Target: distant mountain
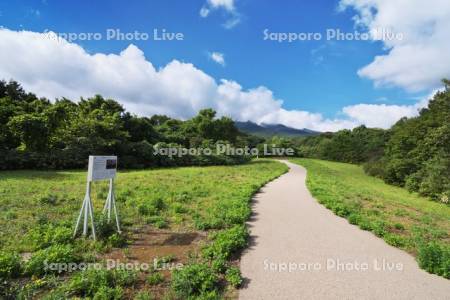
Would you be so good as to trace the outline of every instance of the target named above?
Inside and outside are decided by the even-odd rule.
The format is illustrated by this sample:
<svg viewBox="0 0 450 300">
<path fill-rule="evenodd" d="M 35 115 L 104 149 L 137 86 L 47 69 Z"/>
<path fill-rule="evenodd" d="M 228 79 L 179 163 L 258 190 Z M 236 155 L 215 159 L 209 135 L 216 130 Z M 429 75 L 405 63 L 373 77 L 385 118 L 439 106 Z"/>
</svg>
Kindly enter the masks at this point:
<svg viewBox="0 0 450 300">
<path fill-rule="evenodd" d="M 317 135 L 321 133 L 312 130 L 306 129 L 297 129 L 293 128 L 280 124 L 264 124 L 259 125 L 255 123 L 249 121 L 245 122 L 240 122 L 236 121 L 235 124 L 238 129 L 243 132 L 257 136 L 268 137 L 278 135 L 276 136 L 296 137 Z"/>
</svg>

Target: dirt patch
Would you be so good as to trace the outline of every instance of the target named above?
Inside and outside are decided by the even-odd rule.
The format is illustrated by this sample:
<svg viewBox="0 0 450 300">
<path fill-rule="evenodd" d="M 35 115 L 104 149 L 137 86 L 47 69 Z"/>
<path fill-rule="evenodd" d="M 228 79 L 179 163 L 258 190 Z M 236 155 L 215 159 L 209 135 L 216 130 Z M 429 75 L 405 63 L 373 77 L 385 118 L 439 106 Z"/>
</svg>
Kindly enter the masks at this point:
<svg viewBox="0 0 450 300">
<path fill-rule="evenodd" d="M 171 270 L 181 266 L 188 262 L 190 255 L 199 251 L 201 244 L 206 238 L 206 234 L 201 232 L 175 232 L 168 230 L 159 230 L 149 226 L 145 226 L 137 229 L 131 233 L 130 244 L 125 248 L 115 248 L 101 258 L 106 259 L 110 259 L 114 260 L 118 263 L 146 263 L 150 266 L 150 270 L 140 273 L 139 280 L 133 289 L 129 289 L 125 291 L 125 297 L 129 298 L 138 291 L 146 290 L 151 292 L 156 299 L 162 298 L 170 286 Z M 155 268 L 158 265 L 157 272 L 161 273 L 164 277 L 164 282 L 153 286 L 149 285 L 146 280 L 148 275 L 152 272 L 151 268 Z M 157 259 L 170 257 L 170 261 L 157 265 Z"/>
<path fill-rule="evenodd" d="M 107 254 L 102 258 L 109 259 L 113 259 L 128 262 L 139 262 L 144 263 L 153 262 L 154 258 L 159 258 L 167 256 L 173 256 L 175 262 L 185 262 L 188 258 L 190 253 L 192 253 L 198 250 L 200 242 L 205 239 L 206 235 L 202 233 L 192 232 L 182 233 L 162 230 L 158 230 L 148 226 L 145 226 L 133 232 L 131 236 L 131 244 L 126 248 L 116 248 Z"/>
</svg>

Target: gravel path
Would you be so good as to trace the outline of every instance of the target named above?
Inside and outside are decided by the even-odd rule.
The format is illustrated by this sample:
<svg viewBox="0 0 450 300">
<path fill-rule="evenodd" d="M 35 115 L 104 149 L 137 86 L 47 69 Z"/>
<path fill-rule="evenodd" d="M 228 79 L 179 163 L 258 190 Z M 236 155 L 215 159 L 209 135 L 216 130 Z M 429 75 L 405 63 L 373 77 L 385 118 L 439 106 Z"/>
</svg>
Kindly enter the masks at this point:
<svg viewBox="0 0 450 300">
<path fill-rule="evenodd" d="M 390 246 L 372 234 L 348 223 L 345 219 L 338 217 L 314 200 L 305 186 L 306 169 L 287 161 L 290 171 L 278 179 L 266 185 L 254 199 L 253 216 L 249 223 L 252 239 L 251 245 L 243 255 L 241 262 L 242 275 L 246 280 L 239 294 L 239 299 L 450 299 L 450 280 L 429 274 L 419 268 L 414 258 L 405 252 Z"/>
</svg>

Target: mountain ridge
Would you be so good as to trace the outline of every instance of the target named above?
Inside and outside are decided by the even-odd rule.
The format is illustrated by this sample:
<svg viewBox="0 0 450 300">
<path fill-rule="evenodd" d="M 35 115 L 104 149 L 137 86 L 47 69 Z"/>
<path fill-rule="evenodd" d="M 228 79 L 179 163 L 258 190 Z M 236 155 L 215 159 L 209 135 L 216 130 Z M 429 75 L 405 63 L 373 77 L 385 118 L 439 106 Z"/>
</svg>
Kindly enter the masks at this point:
<svg viewBox="0 0 450 300">
<path fill-rule="evenodd" d="M 241 131 L 245 133 L 264 137 L 279 136 L 292 137 L 296 137 L 311 136 L 321 134 L 319 132 L 304 128 L 305 129 L 298 129 L 286 126 L 282 124 L 270 124 L 262 123 L 259 125 L 253 122 L 249 121 L 244 122 L 236 121 L 235 122 L 236 127 Z"/>
</svg>

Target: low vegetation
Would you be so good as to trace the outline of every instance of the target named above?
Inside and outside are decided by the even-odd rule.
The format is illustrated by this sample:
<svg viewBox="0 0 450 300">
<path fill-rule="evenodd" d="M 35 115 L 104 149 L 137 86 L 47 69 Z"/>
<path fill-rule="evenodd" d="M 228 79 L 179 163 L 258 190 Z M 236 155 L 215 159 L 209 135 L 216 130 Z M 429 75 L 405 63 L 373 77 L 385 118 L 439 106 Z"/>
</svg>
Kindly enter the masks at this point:
<svg viewBox="0 0 450 300">
<path fill-rule="evenodd" d="M 407 251 L 415 256 L 420 266 L 429 272 L 450 278 L 450 208 L 448 204 L 434 202 L 401 188 L 385 184 L 382 180 L 366 175 L 360 166 L 350 164 L 308 159 L 293 159 L 292 161 L 303 166 L 308 170 L 307 185 L 312 194 L 318 201 L 336 214 L 347 219 L 350 223 L 358 226 L 362 229 L 371 231 L 389 244 Z"/>
<path fill-rule="evenodd" d="M 0 228 L 0 277 L 2 298 L 32 297 L 54 299 L 77 297 L 90 297 L 94 299 L 120 299 L 124 298 L 151 299 L 156 295 L 168 294 L 167 298 L 218 297 L 241 283 L 239 272 L 232 266 L 240 251 L 247 245 L 248 232 L 244 224 L 250 213 L 250 198 L 264 184 L 287 171 L 287 167 L 277 162 L 260 159 L 251 163 L 235 166 L 191 167 L 119 172 L 117 180 L 117 204 L 125 232 L 123 236 L 115 233 L 113 224 L 107 223 L 100 213 L 107 194 L 107 182 L 96 182 L 93 186 L 92 193 L 96 218 L 96 227 L 99 238 L 97 242 L 87 239 L 72 239 L 72 230 L 84 195 L 86 175 L 85 171 L 0 171 Z M 138 228 L 150 228 L 151 232 L 171 233 L 175 236 L 185 233 L 196 233 L 205 237 L 199 245 L 192 248 L 193 253 L 182 253 L 190 258 L 184 262 L 184 267 L 167 273 L 156 270 L 140 271 L 139 272 L 89 269 L 82 271 L 71 272 L 46 268 L 48 263 L 103 263 L 106 256 L 116 247 L 124 247 L 123 253 L 125 257 L 134 255 L 129 249 L 133 244 L 132 233 Z M 178 261 L 181 254 L 154 253 L 157 267 Z"/>
</svg>

